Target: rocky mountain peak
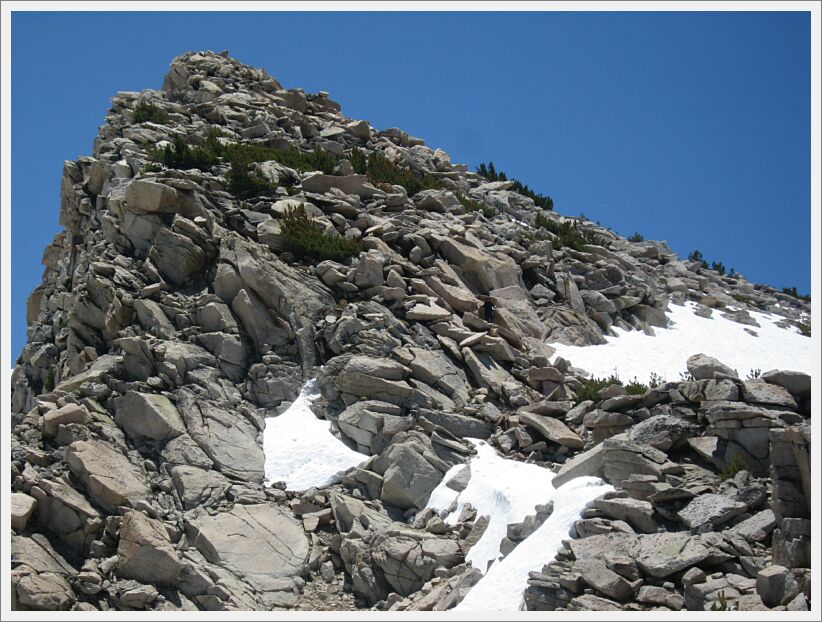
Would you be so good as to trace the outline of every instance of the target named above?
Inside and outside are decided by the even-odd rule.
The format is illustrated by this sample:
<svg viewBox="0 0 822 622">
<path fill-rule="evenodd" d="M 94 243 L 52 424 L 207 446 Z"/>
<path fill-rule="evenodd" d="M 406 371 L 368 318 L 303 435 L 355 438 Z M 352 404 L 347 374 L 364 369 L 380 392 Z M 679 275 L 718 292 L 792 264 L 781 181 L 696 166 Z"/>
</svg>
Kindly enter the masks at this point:
<svg viewBox="0 0 822 622">
<path fill-rule="evenodd" d="M 344 115 L 328 94 L 283 88 L 276 79 L 221 52 L 189 52 L 174 59 L 161 89 L 117 93 L 94 143 L 93 156 L 65 162 L 60 193 L 60 232 L 43 254 L 44 278 L 27 302 L 28 340 L 12 375 L 12 591 L 14 608 L 64 610 L 480 609 L 521 606 L 537 610 L 808 609 L 810 594 L 810 377 L 802 370 L 752 366 L 810 334 L 809 302 L 676 255 L 664 242 L 626 239 L 596 223 L 555 213 L 548 198 L 503 175 L 475 172 L 398 128 L 378 129 Z M 640 335 L 667 345 L 674 316 L 680 327 L 718 325 L 752 353 L 747 379 L 740 365 L 692 349 L 681 357 L 682 377 L 595 378 L 578 363 L 589 350 Z M 621 349 L 613 365 L 631 358 Z M 504 594 L 496 603 L 481 595 Z"/>
</svg>

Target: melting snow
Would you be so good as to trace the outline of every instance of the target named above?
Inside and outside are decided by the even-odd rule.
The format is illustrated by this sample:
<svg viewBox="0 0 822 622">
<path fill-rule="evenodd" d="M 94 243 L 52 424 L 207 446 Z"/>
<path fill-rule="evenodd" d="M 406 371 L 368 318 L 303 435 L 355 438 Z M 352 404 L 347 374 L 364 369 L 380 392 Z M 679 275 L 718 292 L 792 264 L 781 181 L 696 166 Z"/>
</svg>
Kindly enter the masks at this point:
<svg viewBox="0 0 822 622">
<path fill-rule="evenodd" d="M 715 358 L 737 371 L 742 379 L 753 370 L 786 369 L 811 373 L 812 361 L 811 350 L 812 340 L 793 327 L 783 328 L 776 325 L 783 317 L 756 312 L 749 312 L 761 327 L 743 325 L 722 317 L 717 309 L 710 318 L 702 318 L 694 313 L 695 303 L 689 302 L 685 306 L 670 305 L 669 328 L 654 328 L 655 336 L 650 336 L 640 331 L 627 331 L 614 327 L 617 337 L 609 337 L 606 344 L 591 346 L 574 346 L 552 343 L 557 355 L 569 360 L 573 366 L 588 371 L 595 377 L 606 377 L 616 372 L 621 380 L 630 381 L 634 379 L 647 383 L 653 372 L 667 381 L 678 381 L 686 369 L 686 359 L 693 354 L 702 353 Z M 751 335 L 745 329 L 754 330 L 758 336 Z"/>
<path fill-rule="evenodd" d="M 514 611 L 524 609 L 524 591 L 527 587 L 529 572 L 538 571 L 555 557 L 564 540 L 569 538 L 570 531 L 586 505 L 614 488 L 595 477 L 579 477 L 570 481 L 558 489 L 551 491 L 555 509 L 547 520 L 530 536 L 519 544 L 507 557 L 492 566 L 485 575 L 468 593 L 461 603 L 454 608 L 458 611 Z"/>
<path fill-rule="evenodd" d="M 475 567 L 485 572 L 489 561 L 498 559 L 500 542 L 506 536 L 508 523 L 522 522 L 527 515 L 535 513 L 535 505 L 549 501 L 553 489 L 551 482 L 555 474 L 546 468 L 503 458 L 486 442 L 475 439 L 467 439 L 475 445 L 478 454 L 470 461 L 471 476 L 466 488 L 459 494 L 445 485 L 462 465 L 452 468 L 431 495 L 428 506 L 437 511 L 448 509 L 453 501 L 457 499 L 457 508 L 444 519 L 446 523 L 455 525 L 464 506 L 469 502 L 477 511 L 477 516 L 489 515 L 489 524 L 481 538 L 470 550 L 466 558 Z"/>
<path fill-rule="evenodd" d="M 288 489 L 294 491 L 303 491 L 313 487 L 323 487 L 335 482 L 341 473 L 364 462 L 368 457 L 349 448 L 330 432 L 330 422 L 316 418 L 309 405 L 319 396 L 312 380 L 303 387 L 299 396 L 289 408 L 280 415 L 266 418 L 263 446 L 265 457 L 265 475 L 267 483 L 285 481 Z"/>
<path fill-rule="evenodd" d="M 465 559 L 486 575 L 470 592 L 458 609 L 493 610 L 520 610 L 529 572 L 540 569 L 553 558 L 586 504 L 613 488 L 592 477 L 577 478 L 556 490 L 551 482 L 555 474 L 546 468 L 503 458 L 486 442 L 475 439 L 467 439 L 475 445 L 478 454 L 470 460 L 470 478 L 465 489 L 459 493 L 447 487 L 447 482 L 465 466 L 453 466 L 430 496 L 428 507 L 438 511 L 446 510 L 456 501 L 456 508 L 444 518 L 446 523 L 455 524 L 464 506 L 469 503 L 477 510 L 477 516 L 489 516 L 489 524 L 479 541 L 469 550 Z M 536 506 L 554 499 L 554 511 L 546 522 L 502 561 L 496 561 L 488 570 L 488 562 L 500 559 L 500 543 L 507 534 L 507 524 L 523 521 L 529 514 L 534 514 Z"/>
</svg>

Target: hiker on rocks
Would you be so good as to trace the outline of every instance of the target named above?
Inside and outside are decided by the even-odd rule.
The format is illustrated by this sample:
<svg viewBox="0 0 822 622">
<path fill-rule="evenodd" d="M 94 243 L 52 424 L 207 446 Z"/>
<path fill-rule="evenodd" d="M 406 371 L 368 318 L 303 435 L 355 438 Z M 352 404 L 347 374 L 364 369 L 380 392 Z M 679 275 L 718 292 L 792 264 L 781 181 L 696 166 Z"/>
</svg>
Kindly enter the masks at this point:
<svg viewBox="0 0 822 622">
<path fill-rule="evenodd" d="M 485 296 L 482 298 L 484 301 L 483 308 L 484 316 L 484 320 L 489 323 L 493 323 L 494 313 L 494 306 L 491 297 Z"/>
</svg>

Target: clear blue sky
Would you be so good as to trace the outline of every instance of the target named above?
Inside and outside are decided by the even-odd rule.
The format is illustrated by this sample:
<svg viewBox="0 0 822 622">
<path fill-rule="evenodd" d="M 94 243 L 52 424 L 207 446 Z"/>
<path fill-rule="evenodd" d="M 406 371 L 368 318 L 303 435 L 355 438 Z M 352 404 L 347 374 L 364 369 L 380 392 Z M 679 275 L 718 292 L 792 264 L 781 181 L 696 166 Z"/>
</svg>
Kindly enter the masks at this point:
<svg viewBox="0 0 822 622">
<path fill-rule="evenodd" d="M 698 247 L 707 260 L 720 260 L 753 281 L 810 292 L 810 17 L 805 13 L 16 13 L 12 16 L 12 332 L 12 356 L 16 358 L 25 342 L 25 299 L 42 278 L 41 253 L 58 229 L 61 161 L 88 154 L 111 97 L 118 91 L 160 87 L 172 57 L 189 50 L 226 50 L 244 63 L 265 68 L 285 86 L 328 91 L 348 116 L 369 120 L 377 128 L 399 126 L 472 167 L 485 160 L 554 199 L 557 213 L 587 216 L 626 236 L 637 231 L 649 239 L 665 239 L 682 257 Z"/>
</svg>

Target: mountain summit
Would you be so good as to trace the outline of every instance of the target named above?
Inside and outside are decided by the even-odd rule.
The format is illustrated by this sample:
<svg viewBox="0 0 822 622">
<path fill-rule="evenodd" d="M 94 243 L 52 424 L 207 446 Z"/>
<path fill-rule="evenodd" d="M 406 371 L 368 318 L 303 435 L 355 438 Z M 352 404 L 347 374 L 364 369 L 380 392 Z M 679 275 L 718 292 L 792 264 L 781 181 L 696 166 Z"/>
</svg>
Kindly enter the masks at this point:
<svg viewBox="0 0 822 622">
<path fill-rule="evenodd" d="M 484 164 L 475 173 L 398 128 L 376 130 L 366 121 L 347 118 L 328 93 L 306 94 L 222 53 L 200 52 L 175 58 L 160 90 L 118 93 L 94 143 L 93 156 L 65 163 L 60 196 L 60 232 L 44 253 L 44 279 L 28 300 L 29 339 L 12 375 L 12 596 L 14 609 L 81 610 L 555 610 L 806 610 L 810 601 L 810 309 L 809 302 L 707 266 L 697 255 L 681 260 L 662 242 L 622 238 L 603 226 L 554 213 L 551 199 Z"/>
</svg>

